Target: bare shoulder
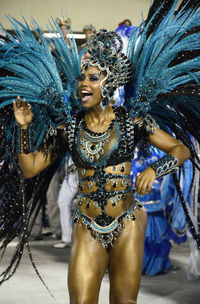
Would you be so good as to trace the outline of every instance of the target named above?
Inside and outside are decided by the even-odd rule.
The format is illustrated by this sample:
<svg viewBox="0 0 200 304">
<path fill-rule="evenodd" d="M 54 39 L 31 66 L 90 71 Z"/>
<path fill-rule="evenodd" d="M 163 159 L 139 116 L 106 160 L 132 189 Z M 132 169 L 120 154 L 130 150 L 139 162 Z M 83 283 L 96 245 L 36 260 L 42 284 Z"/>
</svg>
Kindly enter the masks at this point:
<svg viewBox="0 0 200 304">
<path fill-rule="evenodd" d="M 61 130 L 65 128 L 66 124 L 67 123 L 64 123 L 60 124 L 57 128 L 57 129 L 61 129 Z"/>
<path fill-rule="evenodd" d="M 142 119 L 142 117 L 135 117 L 134 119 L 134 123 L 136 123 Z"/>
</svg>

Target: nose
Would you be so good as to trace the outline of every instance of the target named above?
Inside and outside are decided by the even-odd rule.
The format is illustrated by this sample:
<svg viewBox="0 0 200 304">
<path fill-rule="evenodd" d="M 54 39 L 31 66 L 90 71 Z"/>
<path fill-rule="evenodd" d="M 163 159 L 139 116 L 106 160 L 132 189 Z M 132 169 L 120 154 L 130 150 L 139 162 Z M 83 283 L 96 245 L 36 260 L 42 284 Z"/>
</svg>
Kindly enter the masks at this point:
<svg viewBox="0 0 200 304">
<path fill-rule="evenodd" d="M 79 84 L 81 87 L 88 86 L 88 80 L 85 76 L 85 78 L 79 82 Z"/>
</svg>

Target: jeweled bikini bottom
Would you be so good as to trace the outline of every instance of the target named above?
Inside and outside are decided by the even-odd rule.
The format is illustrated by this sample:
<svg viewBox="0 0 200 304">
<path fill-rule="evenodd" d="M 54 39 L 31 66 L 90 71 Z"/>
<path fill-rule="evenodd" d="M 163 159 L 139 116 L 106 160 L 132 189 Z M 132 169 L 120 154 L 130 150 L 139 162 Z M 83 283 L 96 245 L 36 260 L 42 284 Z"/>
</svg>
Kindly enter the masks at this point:
<svg viewBox="0 0 200 304">
<path fill-rule="evenodd" d="M 98 223 L 97 222 L 97 218 L 95 219 L 89 217 L 82 213 L 78 207 L 74 210 L 73 214 L 73 218 L 76 223 L 80 220 L 81 220 L 82 224 L 89 230 L 90 230 L 92 236 L 99 241 L 100 241 L 101 245 L 108 250 L 112 247 L 113 247 L 114 242 L 121 232 L 124 227 L 123 219 L 127 220 L 125 221 L 135 220 L 135 216 L 134 211 L 138 211 L 141 206 L 141 205 L 135 198 L 131 206 L 131 207 L 124 212 L 118 217 L 113 218 L 113 220 L 107 226 L 103 226 Z"/>
</svg>

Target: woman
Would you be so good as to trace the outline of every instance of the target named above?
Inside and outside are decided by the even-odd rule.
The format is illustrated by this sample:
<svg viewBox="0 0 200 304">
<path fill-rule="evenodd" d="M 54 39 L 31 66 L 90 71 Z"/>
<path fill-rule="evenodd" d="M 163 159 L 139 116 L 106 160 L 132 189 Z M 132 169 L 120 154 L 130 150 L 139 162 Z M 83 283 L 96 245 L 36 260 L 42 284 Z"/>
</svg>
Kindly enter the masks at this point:
<svg viewBox="0 0 200 304">
<path fill-rule="evenodd" d="M 155 179 L 167 173 L 174 172 L 191 154 L 185 144 L 191 149 L 193 161 L 197 158 L 187 136 L 189 131 L 200 142 L 198 135 L 200 112 L 198 100 L 199 88 L 199 72 L 200 66 L 196 49 L 199 44 L 199 11 L 186 6 L 184 10 L 189 10 L 190 16 L 182 11 L 174 14 L 176 0 L 171 3 L 164 1 L 159 10 L 157 1 L 152 5 L 146 22 L 139 28 L 134 30 L 129 40 L 128 59 L 122 52 L 123 46 L 120 37 L 115 33 L 102 30 L 91 38 L 88 44 L 89 58 L 83 63 L 80 71 L 80 64 L 75 43 L 71 41 L 69 50 L 66 44 L 58 25 L 52 30 L 61 34 L 61 39 L 52 38 L 56 51 L 53 58 L 49 50 L 49 44 L 41 34 L 41 44 L 36 43 L 29 28 L 12 19 L 19 42 L 10 37 L 11 42 L 4 47 L 7 55 L 2 64 L 17 77 L 1 79 L 1 85 L 5 88 L 0 95 L 4 99 L 1 108 L 9 106 L 16 96 L 21 95 L 14 104 L 14 110 L 17 123 L 15 130 L 16 140 L 12 140 L 12 128 L 6 128 L 13 120 L 8 110 L 2 118 L 6 139 L 7 156 L 12 150 L 9 145 L 11 139 L 18 156 L 19 164 L 25 178 L 39 176 L 34 186 L 44 192 L 44 185 L 48 176 L 43 173 L 57 163 L 69 151 L 78 170 L 79 180 L 79 195 L 73 216 L 75 222 L 73 235 L 68 278 L 71 303 L 97 303 L 101 280 L 107 267 L 110 278 L 110 303 L 136 303 L 141 276 L 143 247 L 147 217 L 145 211 L 135 199 L 131 188 L 130 171 L 135 148 L 137 144 L 146 152 L 149 142 L 165 152 L 166 156 L 155 162 L 138 176 L 136 183 L 136 192 L 142 195 L 149 192 Z M 27 225 L 29 218 L 23 194 L 23 218 L 18 211 L 18 225 L 12 222 L 14 201 L 9 206 L 2 218 L 3 225 L 8 218 L 4 231 L 5 241 L 2 247 L 3 251 L 16 232 L 16 227 L 22 237 L 15 256 L 4 273 L 2 281 L 6 280 L 15 272 L 23 251 L 23 244 L 28 244 Z M 124 107 L 113 107 L 113 97 L 115 89 L 127 83 L 125 90 L 126 95 Z M 172 131 L 184 145 L 160 129 L 155 121 L 149 114 L 156 118 L 163 129 Z M 63 84 L 58 73 L 63 73 L 68 82 Z M 23 186 L 23 180 L 19 172 L 21 190 Z M 39 194 L 35 191 L 36 195 L 34 202 L 38 199 Z M 33 145 L 33 134 L 37 142 Z M 31 133 L 33 124 L 35 133 Z M 25 224 L 21 227 L 21 218 Z M 184 34 L 188 29 L 188 37 Z"/>
<path fill-rule="evenodd" d="M 114 109 L 111 102 L 104 98 L 102 94 L 104 87 L 109 84 L 108 75 L 104 72 L 97 67 L 100 63 L 95 63 L 92 57 L 82 68 L 82 72 L 78 79 L 78 90 L 84 111 L 78 114 L 75 120 L 78 128 L 75 132 L 75 147 L 69 145 L 69 126 L 65 126 L 63 133 L 63 141 L 68 143 L 68 148 L 78 169 L 79 177 L 79 193 L 78 206 L 74 213 L 75 222 L 70 259 L 68 280 L 71 303 L 98 303 L 98 297 L 101 283 L 104 273 L 108 269 L 110 281 L 110 303 L 136 303 L 140 283 L 142 266 L 144 238 L 147 220 L 146 212 L 134 198 L 131 188 L 130 172 L 131 166 L 130 152 L 123 148 L 124 141 L 128 142 L 127 135 L 122 126 L 127 124 L 124 118 L 128 113 L 121 107 Z M 46 156 L 41 150 L 34 153 L 28 153 L 22 149 L 26 148 L 23 141 L 29 140 L 26 132 L 32 120 L 31 106 L 19 97 L 14 102 L 14 109 L 16 121 L 20 126 L 24 135 L 24 140 L 21 136 L 21 152 L 18 156 L 20 167 L 25 178 L 31 178 L 51 164 L 52 160 L 50 153 Z M 132 124 L 138 137 L 140 133 L 141 123 L 147 130 L 149 142 L 169 155 L 164 159 L 164 163 L 175 162 L 170 169 L 175 169 L 178 163 L 179 167 L 190 155 L 188 148 L 157 127 L 154 121 L 149 123 L 145 118 L 136 118 Z M 154 167 L 149 167 L 138 176 L 136 184 L 136 192 L 142 195 L 151 191 L 151 187 L 156 177 L 156 165 L 163 166 L 158 160 Z M 129 138 L 132 143 L 132 149 L 136 143 L 134 138 Z M 102 99 L 106 107 L 102 109 Z"/>
</svg>

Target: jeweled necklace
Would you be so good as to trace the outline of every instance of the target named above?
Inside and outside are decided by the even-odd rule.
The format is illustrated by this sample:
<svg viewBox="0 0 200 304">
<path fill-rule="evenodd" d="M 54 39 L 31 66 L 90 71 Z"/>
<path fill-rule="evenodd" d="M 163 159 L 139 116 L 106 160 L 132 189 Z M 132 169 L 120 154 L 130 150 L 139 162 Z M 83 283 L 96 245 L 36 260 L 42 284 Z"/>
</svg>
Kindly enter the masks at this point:
<svg viewBox="0 0 200 304">
<path fill-rule="evenodd" d="M 92 162 L 96 160 L 99 160 L 100 156 L 104 155 L 105 151 L 104 147 L 107 142 L 108 142 L 110 135 L 110 130 L 112 129 L 113 123 L 111 123 L 111 124 L 107 131 L 103 133 L 95 133 L 88 129 L 86 124 L 84 120 L 82 122 L 82 127 L 84 131 L 83 136 L 83 137 L 80 141 L 81 146 L 82 144 L 81 151 L 84 155 L 86 159 L 90 160 Z"/>
</svg>

